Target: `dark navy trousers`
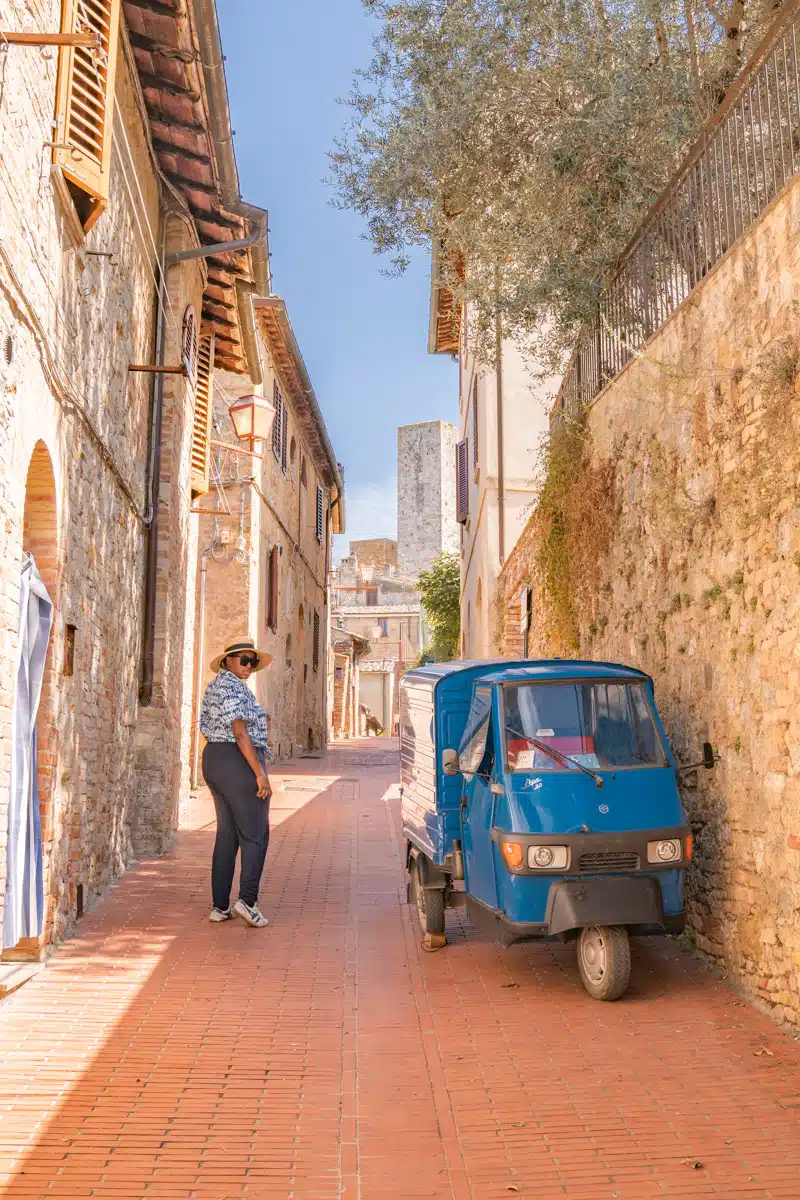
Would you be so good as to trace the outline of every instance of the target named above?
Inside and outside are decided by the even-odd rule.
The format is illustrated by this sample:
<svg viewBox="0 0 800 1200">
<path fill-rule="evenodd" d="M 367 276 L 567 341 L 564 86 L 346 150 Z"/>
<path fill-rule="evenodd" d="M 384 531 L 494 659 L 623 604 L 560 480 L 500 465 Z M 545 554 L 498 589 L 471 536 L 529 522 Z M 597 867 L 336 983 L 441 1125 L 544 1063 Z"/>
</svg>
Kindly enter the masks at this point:
<svg viewBox="0 0 800 1200">
<path fill-rule="evenodd" d="M 207 743 L 203 752 L 202 765 L 204 778 L 211 792 L 216 809 L 217 831 L 212 860 L 212 894 L 214 907 L 224 911 L 229 905 L 237 855 L 241 850 L 240 897 L 250 908 L 256 904 L 269 842 L 269 800 L 258 798 L 256 777 L 236 743 Z"/>
</svg>

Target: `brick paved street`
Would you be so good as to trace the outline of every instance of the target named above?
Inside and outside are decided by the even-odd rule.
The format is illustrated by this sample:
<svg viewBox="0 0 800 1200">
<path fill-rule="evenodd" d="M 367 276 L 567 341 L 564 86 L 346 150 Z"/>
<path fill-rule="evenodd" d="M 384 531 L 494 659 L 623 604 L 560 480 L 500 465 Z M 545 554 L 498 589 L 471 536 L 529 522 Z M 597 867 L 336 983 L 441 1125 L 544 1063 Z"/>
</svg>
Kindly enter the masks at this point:
<svg viewBox="0 0 800 1200">
<path fill-rule="evenodd" d="M 38 977 L 0 1006 L 0 1172 L 6 1197 L 249 1197 L 445 1197 L 619 1200 L 690 1197 L 800 1197 L 800 1047 L 670 943 L 636 945 L 632 991 L 617 1006 L 595 1003 L 581 990 L 571 949 L 551 946 L 490 947 L 450 915 L 451 945 L 438 955 L 423 955 L 404 899 L 393 756 L 374 742 L 340 749 L 290 775 L 277 775 L 264 910 L 275 924 L 265 932 L 208 923 L 208 864 L 214 828 L 207 798 L 188 805 L 175 857 L 142 864 L 126 876 Z"/>
</svg>

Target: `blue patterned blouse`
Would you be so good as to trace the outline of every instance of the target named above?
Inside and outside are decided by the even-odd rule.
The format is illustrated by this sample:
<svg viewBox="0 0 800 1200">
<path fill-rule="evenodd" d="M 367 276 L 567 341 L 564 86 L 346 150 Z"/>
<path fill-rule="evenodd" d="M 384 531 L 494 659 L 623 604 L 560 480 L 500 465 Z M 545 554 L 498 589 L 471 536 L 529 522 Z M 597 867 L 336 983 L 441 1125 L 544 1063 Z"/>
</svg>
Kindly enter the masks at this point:
<svg viewBox="0 0 800 1200">
<path fill-rule="evenodd" d="M 267 716 L 245 683 L 231 672 L 222 668 L 206 689 L 203 700 L 200 721 L 201 732 L 208 742 L 236 742 L 232 727 L 234 720 L 241 719 L 246 721 L 247 730 L 255 747 L 266 752 L 271 761 L 272 756 L 268 747 Z"/>
</svg>

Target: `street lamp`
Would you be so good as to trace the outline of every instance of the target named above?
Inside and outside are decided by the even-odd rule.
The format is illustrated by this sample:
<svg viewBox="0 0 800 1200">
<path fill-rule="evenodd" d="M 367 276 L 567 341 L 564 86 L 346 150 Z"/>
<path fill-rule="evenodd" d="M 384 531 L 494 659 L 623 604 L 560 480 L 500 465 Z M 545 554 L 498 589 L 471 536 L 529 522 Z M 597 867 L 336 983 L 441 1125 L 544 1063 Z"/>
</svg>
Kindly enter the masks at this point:
<svg viewBox="0 0 800 1200">
<path fill-rule="evenodd" d="M 242 397 L 229 407 L 229 414 L 236 436 L 239 440 L 248 442 L 252 451 L 254 441 L 259 440 L 267 441 L 270 437 L 275 415 L 275 407 L 272 402 L 264 397 L 252 394 Z"/>
</svg>

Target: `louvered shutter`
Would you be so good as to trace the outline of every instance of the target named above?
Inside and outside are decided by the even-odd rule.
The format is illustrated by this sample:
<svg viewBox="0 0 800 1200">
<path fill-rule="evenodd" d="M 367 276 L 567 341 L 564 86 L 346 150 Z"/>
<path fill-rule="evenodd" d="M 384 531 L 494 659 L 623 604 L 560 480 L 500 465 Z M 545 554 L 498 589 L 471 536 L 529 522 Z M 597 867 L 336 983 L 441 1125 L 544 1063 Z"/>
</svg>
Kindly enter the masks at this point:
<svg viewBox="0 0 800 1200">
<path fill-rule="evenodd" d="M 316 535 L 317 541 L 321 543 L 323 539 L 324 525 L 324 497 L 323 490 L 318 484 L 317 488 L 316 519 Z"/>
<path fill-rule="evenodd" d="M 268 615 L 267 622 L 268 626 L 273 632 L 277 632 L 278 624 L 278 592 L 279 550 L 276 546 L 271 549 L 268 562 L 268 591 L 267 595 L 268 607 Z"/>
<path fill-rule="evenodd" d="M 276 383 L 274 386 L 274 397 L 275 415 L 272 430 L 272 447 L 276 460 L 280 461 L 281 455 L 283 420 L 283 404 L 282 395 Z"/>
<path fill-rule="evenodd" d="M 193 497 L 208 493 L 210 484 L 210 444 L 213 409 L 213 383 L 214 335 L 202 335 L 199 339 L 197 348 L 194 417 L 191 464 L 191 489 Z"/>
<path fill-rule="evenodd" d="M 288 408 L 284 402 L 283 408 L 282 421 L 281 457 L 281 465 L 284 475 L 287 471 L 287 465 L 288 459 L 287 455 L 288 433 Z"/>
<path fill-rule="evenodd" d="M 473 382 L 472 395 L 473 436 L 473 466 L 478 467 L 478 379 L 476 374 Z"/>
<path fill-rule="evenodd" d="M 315 672 L 319 670 L 320 658 L 320 617 L 318 611 L 315 610 L 313 616 L 313 640 L 312 665 Z"/>
<path fill-rule="evenodd" d="M 456 515 L 458 523 L 465 524 L 469 515 L 468 452 L 468 440 L 465 439 L 456 444 L 456 469 L 457 511 Z"/>
<path fill-rule="evenodd" d="M 119 36 L 120 0 L 62 0 L 62 33 L 91 32 L 99 34 L 102 50 L 85 47 L 61 47 L 59 55 L 59 67 L 57 84 L 53 160 L 68 181 L 82 225 L 86 231 L 90 230 L 104 210 L 108 196 L 116 62 Z"/>
</svg>

